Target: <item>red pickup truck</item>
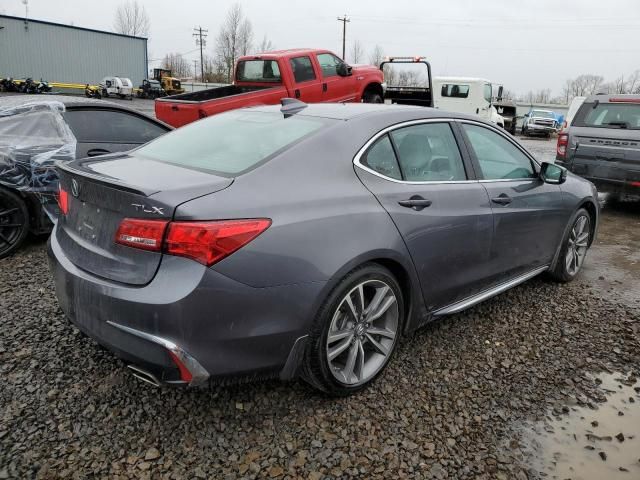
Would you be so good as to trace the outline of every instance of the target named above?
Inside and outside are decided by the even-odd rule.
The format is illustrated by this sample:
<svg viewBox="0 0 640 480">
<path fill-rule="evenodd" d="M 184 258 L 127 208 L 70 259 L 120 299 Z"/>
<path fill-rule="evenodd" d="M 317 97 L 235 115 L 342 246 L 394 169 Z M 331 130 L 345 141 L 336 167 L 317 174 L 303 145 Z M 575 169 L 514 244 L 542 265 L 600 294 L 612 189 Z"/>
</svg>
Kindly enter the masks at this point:
<svg viewBox="0 0 640 480">
<path fill-rule="evenodd" d="M 384 98 L 383 72 L 375 66 L 359 65 L 349 66 L 341 59 L 329 51 L 312 49 L 291 49 L 241 57 L 236 63 L 234 83 L 230 85 L 194 92 L 159 98 L 155 102 L 155 110 L 157 118 L 173 126 L 178 127 L 202 118 L 238 108 L 260 105 L 278 104 L 283 97 L 296 98 L 307 103 L 332 102 L 355 102 L 382 103 Z"/>
</svg>

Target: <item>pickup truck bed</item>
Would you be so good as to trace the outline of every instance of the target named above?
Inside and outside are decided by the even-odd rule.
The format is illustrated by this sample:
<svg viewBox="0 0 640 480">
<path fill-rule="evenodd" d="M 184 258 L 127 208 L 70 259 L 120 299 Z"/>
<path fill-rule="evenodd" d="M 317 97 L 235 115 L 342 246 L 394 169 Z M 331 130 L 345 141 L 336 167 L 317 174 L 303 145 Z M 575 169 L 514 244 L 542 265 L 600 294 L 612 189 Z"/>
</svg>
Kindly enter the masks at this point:
<svg viewBox="0 0 640 480">
<path fill-rule="evenodd" d="M 246 107 L 267 104 L 274 104 L 279 102 L 281 98 L 289 96 L 286 88 L 280 85 L 271 87 L 263 86 L 243 86 L 229 85 L 200 91 L 181 94 L 168 97 L 158 98 L 155 103 L 155 110 L 157 118 L 165 118 L 173 127 L 178 127 L 202 118 L 229 110 Z M 215 103 L 202 104 L 211 100 L 216 100 Z"/>
</svg>

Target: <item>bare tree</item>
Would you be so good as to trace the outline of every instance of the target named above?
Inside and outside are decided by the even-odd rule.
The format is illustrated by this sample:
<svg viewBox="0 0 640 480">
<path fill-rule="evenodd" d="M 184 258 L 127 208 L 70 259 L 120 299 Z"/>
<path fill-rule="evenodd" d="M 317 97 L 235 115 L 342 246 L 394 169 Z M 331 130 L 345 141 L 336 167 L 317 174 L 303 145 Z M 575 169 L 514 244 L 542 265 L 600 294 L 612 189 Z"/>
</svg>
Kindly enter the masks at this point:
<svg viewBox="0 0 640 480">
<path fill-rule="evenodd" d="M 113 27 L 116 32 L 127 35 L 136 36 L 148 37 L 150 28 L 150 21 L 145 8 L 136 0 L 130 0 L 119 5 L 116 10 Z"/>
<path fill-rule="evenodd" d="M 516 100 L 516 94 L 514 91 L 506 89 L 503 89 L 502 96 L 502 98 L 503 100 L 514 101 Z"/>
<path fill-rule="evenodd" d="M 256 53 L 261 53 L 270 51 L 275 50 L 275 47 L 271 40 L 267 39 L 266 34 L 261 41 L 257 46 L 255 49 Z"/>
<path fill-rule="evenodd" d="M 363 59 L 364 55 L 364 51 L 362 45 L 359 40 L 353 40 L 352 46 L 350 52 L 350 61 L 353 63 L 359 63 Z"/>
<path fill-rule="evenodd" d="M 246 19 L 242 11 L 240 4 L 236 3 L 229 10 L 216 40 L 216 55 L 218 59 L 225 67 L 225 71 L 228 83 L 232 78 L 234 66 L 237 58 L 242 55 L 248 54 L 251 49 L 253 37 L 252 27 L 250 21 Z"/>
<path fill-rule="evenodd" d="M 170 53 L 166 54 L 162 62 L 162 68 L 172 71 L 172 76 L 180 78 L 189 77 L 192 73 L 192 68 L 188 60 L 187 60 L 178 53 Z"/>
<path fill-rule="evenodd" d="M 372 65 L 379 66 L 382 62 L 384 58 L 384 54 L 383 50 L 381 46 L 376 44 L 369 57 L 369 63 Z"/>
<path fill-rule="evenodd" d="M 640 93 L 640 70 L 636 70 L 628 76 L 626 84 L 626 93 Z"/>
</svg>

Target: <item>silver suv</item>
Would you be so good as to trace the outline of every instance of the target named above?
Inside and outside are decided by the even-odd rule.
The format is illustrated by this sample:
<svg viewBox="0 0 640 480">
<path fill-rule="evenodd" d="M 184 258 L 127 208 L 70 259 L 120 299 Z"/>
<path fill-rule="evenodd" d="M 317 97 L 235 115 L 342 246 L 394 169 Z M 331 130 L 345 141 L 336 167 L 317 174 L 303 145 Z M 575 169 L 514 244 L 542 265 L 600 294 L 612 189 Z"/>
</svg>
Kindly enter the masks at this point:
<svg viewBox="0 0 640 480">
<path fill-rule="evenodd" d="M 612 193 L 640 195 L 640 95 L 616 95 L 595 95 L 587 98 L 576 114 L 569 128 L 558 135 L 556 162 L 573 172 L 591 181 L 597 186 L 599 191 Z"/>
</svg>

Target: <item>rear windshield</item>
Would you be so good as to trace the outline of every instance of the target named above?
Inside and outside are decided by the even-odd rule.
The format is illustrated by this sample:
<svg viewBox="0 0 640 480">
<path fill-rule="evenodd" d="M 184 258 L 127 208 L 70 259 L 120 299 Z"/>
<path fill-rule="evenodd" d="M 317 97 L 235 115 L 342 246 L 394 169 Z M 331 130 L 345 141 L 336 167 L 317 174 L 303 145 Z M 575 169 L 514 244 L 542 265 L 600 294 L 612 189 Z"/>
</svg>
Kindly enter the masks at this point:
<svg viewBox="0 0 640 480">
<path fill-rule="evenodd" d="M 640 104 L 610 103 L 584 103 L 578 112 L 572 124 L 573 126 L 588 127 L 611 128 L 632 129 L 640 129 Z"/>
<path fill-rule="evenodd" d="M 277 61 L 273 60 L 248 60 L 246 61 L 240 61 L 237 66 L 236 78 L 238 81 L 251 82 L 281 83 L 281 75 Z"/>
<path fill-rule="evenodd" d="M 224 176 L 234 176 L 245 172 L 270 159 L 294 143 L 312 134 L 333 121 L 314 117 L 291 116 L 287 119 L 280 113 L 245 112 L 236 111 L 218 115 L 195 122 L 156 139 L 135 151 L 138 155 L 158 161 L 196 169 Z"/>
</svg>

